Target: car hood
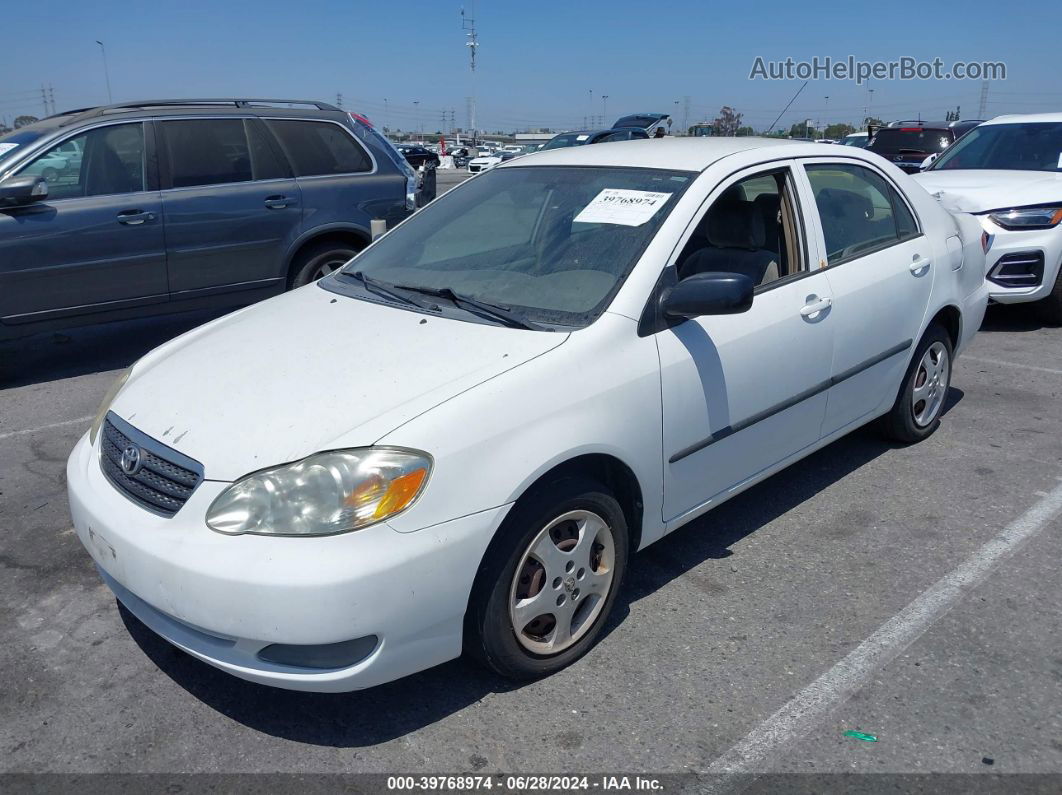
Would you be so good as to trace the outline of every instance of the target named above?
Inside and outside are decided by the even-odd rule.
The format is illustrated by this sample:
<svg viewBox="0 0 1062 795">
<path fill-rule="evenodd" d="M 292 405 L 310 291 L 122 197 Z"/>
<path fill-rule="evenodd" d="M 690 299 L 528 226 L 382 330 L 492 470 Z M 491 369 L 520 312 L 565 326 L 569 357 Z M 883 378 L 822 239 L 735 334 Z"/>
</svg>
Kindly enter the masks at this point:
<svg viewBox="0 0 1062 795">
<path fill-rule="evenodd" d="M 171 341 L 139 361 L 111 409 L 140 430 L 204 464 L 206 479 L 230 481 L 265 467 L 293 461 L 322 450 L 371 445 L 392 430 L 442 402 L 562 344 L 568 334 L 530 331 L 426 315 L 331 293 L 312 285 L 231 314 Z"/>
<path fill-rule="evenodd" d="M 971 213 L 1056 202 L 1062 202 L 1062 173 L 1012 170 L 947 169 L 926 171 L 911 176 L 930 193 L 937 197 L 947 209 Z"/>
</svg>

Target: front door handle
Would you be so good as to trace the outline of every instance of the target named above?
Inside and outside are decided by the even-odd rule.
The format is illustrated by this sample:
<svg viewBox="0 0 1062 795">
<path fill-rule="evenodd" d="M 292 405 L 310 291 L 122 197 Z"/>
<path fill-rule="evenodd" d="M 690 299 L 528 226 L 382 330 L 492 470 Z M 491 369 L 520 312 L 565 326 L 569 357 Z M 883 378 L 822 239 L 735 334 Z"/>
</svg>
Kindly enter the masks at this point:
<svg viewBox="0 0 1062 795">
<path fill-rule="evenodd" d="M 832 306 L 832 299 L 828 298 L 819 298 L 816 296 L 812 296 L 808 303 L 800 309 L 800 314 L 805 318 L 810 318 L 828 309 Z"/>
<path fill-rule="evenodd" d="M 295 204 L 295 199 L 281 195 L 268 196 L 264 201 L 265 208 L 274 209 L 283 209 L 291 205 Z"/>
<path fill-rule="evenodd" d="M 155 220 L 155 214 L 151 212 L 147 212 L 136 210 L 129 210 L 118 213 L 117 218 L 118 222 L 125 225 L 140 225 L 146 222 Z"/>
<path fill-rule="evenodd" d="M 911 273 L 916 276 L 920 276 L 928 272 L 931 265 L 931 261 L 923 258 L 916 254 L 912 262 L 909 267 Z"/>
</svg>

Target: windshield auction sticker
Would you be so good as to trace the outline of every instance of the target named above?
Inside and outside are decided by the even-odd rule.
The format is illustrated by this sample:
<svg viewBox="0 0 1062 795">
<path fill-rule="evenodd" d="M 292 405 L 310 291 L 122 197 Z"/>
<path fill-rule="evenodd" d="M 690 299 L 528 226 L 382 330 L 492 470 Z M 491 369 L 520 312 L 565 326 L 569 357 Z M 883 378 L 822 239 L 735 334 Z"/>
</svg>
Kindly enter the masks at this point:
<svg viewBox="0 0 1062 795">
<path fill-rule="evenodd" d="M 13 149 L 17 148 L 19 144 L 15 143 L 0 143 L 0 155 L 2 155 Z"/>
<path fill-rule="evenodd" d="M 671 193 L 655 192 L 621 189 L 604 189 L 574 218 L 572 222 L 591 223 L 604 223 L 631 226 L 638 226 L 650 220 L 672 195 Z"/>
</svg>

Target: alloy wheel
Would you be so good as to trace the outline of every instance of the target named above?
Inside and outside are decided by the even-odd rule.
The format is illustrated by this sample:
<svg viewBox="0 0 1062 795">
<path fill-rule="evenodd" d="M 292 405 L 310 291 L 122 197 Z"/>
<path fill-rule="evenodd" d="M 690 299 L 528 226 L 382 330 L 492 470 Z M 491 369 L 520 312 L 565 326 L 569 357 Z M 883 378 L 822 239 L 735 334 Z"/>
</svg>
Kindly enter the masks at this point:
<svg viewBox="0 0 1062 795">
<path fill-rule="evenodd" d="M 611 527 L 600 515 L 586 510 L 573 510 L 553 519 L 533 539 L 525 551 L 516 569 L 510 591 L 510 617 L 518 641 L 528 651 L 545 655 L 558 653 L 574 645 L 591 629 L 604 606 L 613 584 L 615 567 L 615 545 Z"/>
<path fill-rule="evenodd" d="M 920 362 L 914 379 L 911 404 L 914 421 L 920 427 L 926 427 L 936 419 L 942 405 L 949 382 L 950 361 L 946 346 L 942 342 L 936 341 L 926 350 Z"/>
</svg>

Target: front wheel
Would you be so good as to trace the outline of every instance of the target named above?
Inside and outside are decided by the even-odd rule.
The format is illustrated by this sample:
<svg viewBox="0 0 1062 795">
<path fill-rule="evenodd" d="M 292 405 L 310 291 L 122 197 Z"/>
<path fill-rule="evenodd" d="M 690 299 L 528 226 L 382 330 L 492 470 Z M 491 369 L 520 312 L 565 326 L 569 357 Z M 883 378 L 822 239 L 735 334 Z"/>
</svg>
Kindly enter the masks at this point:
<svg viewBox="0 0 1062 795">
<path fill-rule="evenodd" d="M 918 442 L 932 434 L 939 425 L 945 399 L 950 386 L 951 368 L 953 352 L 950 336 L 941 326 L 935 324 L 930 326 L 917 347 L 893 407 L 883 419 L 883 430 L 889 438 L 905 443 Z"/>
<path fill-rule="evenodd" d="M 503 676 L 521 681 L 555 673 L 586 653 L 599 636 L 620 588 L 628 557 L 628 530 L 622 508 L 605 487 L 593 481 L 580 478 L 560 481 L 518 502 L 503 524 L 478 573 L 466 620 L 466 651 Z"/>
<path fill-rule="evenodd" d="M 1042 317 L 1045 322 L 1054 326 L 1062 326 L 1062 269 L 1057 276 L 1051 292 L 1048 296 L 1042 299 L 1038 302 Z"/>
</svg>

